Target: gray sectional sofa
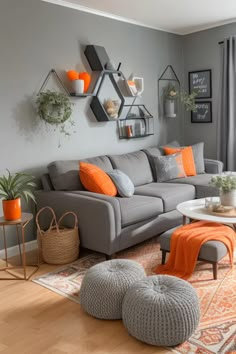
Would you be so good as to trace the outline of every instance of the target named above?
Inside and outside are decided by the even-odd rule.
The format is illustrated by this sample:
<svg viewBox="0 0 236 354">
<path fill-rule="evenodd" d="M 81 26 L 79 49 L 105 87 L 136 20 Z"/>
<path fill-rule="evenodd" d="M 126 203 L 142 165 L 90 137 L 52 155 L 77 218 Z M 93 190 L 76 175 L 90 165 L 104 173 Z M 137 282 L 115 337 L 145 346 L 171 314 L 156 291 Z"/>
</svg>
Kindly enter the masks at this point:
<svg viewBox="0 0 236 354">
<path fill-rule="evenodd" d="M 54 161 L 48 167 L 48 173 L 42 177 L 43 190 L 36 191 L 37 210 L 45 206 L 49 206 L 53 208 L 58 216 L 67 211 L 72 210 L 78 215 L 81 246 L 96 251 L 101 252 L 109 256 L 116 252 L 134 245 L 181 224 L 183 218 L 176 210 L 176 205 L 181 202 L 202 197 L 216 195 L 218 190 L 208 185 L 212 174 L 221 173 L 223 165 L 220 161 L 205 159 L 205 172 L 196 176 L 176 179 L 161 183 L 156 183 L 150 162 L 150 155 L 162 155 L 162 150 L 156 146 L 148 149 L 120 155 L 100 156 L 82 160 L 96 165 L 107 172 L 115 168 L 121 170 L 129 176 L 135 187 L 134 195 L 129 198 L 113 197 L 85 191 L 79 180 L 79 160 Z M 48 217 L 45 213 L 40 222 L 46 227 L 48 223 Z M 72 219 L 67 218 L 65 226 L 72 226 Z"/>
</svg>

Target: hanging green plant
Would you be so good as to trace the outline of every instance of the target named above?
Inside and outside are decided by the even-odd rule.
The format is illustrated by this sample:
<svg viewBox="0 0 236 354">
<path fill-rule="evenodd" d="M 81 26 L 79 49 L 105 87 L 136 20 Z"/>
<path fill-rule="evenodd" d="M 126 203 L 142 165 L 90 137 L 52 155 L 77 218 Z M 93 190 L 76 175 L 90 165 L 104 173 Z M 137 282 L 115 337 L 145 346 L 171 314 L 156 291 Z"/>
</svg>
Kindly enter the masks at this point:
<svg viewBox="0 0 236 354">
<path fill-rule="evenodd" d="M 53 125 L 60 128 L 59 132 L 63 134 L 67 137 L 71 135 L 68 128 L 64 123 L 68 121 L 68 122 L 72 128 L 75 124 L 74 121 L 70 118 L 72 113 L 72 106 L 73 104 L 70 99 L 68 95 L 60 92 L 53 91 L 47 90 L 38 94 L 36 102 L 39 116 L 43 120 L 47 123 Z"/>
<path fill-rule="evenodd" d="M 36 102 L 38 106 L 38 111 L 40 118 L 44 120 L 48 123 L 57 125 L 63 123 L 71 117 L 72 111 L 72 104 L 70 98 L 65 94 L 58 92 L 47 90 L 47 91 L 39 93 Z"/>
</svg>

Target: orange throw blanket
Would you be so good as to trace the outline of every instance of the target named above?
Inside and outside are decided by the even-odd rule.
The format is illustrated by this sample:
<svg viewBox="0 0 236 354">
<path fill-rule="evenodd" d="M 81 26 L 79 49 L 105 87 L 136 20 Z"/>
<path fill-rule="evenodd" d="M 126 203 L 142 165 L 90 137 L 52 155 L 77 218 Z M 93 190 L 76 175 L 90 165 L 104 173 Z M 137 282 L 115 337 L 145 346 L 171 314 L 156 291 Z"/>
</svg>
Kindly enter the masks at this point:
<svg viewBox="0 0 236 354">
<path fill-rule="evenodd" d="M 174 231 L 171 237 L 171 251 L 167 263 L 164 265 L 158 265 L 154 272 L 158 274 L 166 274 L 176 276 L 185 279 L 189 278 L 193 272 L 197 261 L 199 252 L 202 245 L 204 243 L 211 240 L 219 241 L 225 244 L 228 250 L 231 266 L 233 266 L 233 255 L 235 244 L 235 231 L 230 227 L 222 224 L 211 222 L 200 221 L 182 226 Z"/>
</svg>

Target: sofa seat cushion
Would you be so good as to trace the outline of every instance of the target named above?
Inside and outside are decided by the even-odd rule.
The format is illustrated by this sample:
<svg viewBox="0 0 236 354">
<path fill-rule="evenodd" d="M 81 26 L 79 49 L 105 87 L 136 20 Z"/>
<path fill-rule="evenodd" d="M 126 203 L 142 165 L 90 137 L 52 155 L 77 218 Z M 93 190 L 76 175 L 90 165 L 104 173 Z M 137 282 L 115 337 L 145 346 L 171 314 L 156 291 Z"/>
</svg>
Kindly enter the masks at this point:
<svg viewBox="0 0 236 354">
<path fill-rule="evenodd" d="M 135 195 L 143 195 L 153 197 L 162 198 L 163 204 L 164 212 L 175 210 L 176 206 L 180 203 L 189 200 L 195 199 L 195 190 L 194 186 L 174 183 L 152 183 L 141 186 L 135 188 Z"/>
<path fill-rule="evenodd" d="M 118 155 L 110 155 L 109 157 L 114 169 L 118 169 L 125 173 L 131 180 L 135 186 L 137 186 L 152 182 L 153 178 L 151 168 L 146 154 L 142 151 L 138 151 L 126 154 Z"/>
<path fill-rule="evenodd" d="M 200 175 L 183 178 L 175 179 L 168 181 L 168 183 L 173 183 L 190 184 L 194 186 L 195 186 L 196 192 L 196 197 L 197 199 L 206 197 L 211 196 L 217 196 L 219 195 L 219 191 L 216 187 L 209 185 L 211 178 L 216 175 L 210 174 L 198 174 Z"/>
<path fill-rule="evenodd" d="M 121 223 L 123 227 L 147 220 L 157 216 L 163 213 L 163 204 L 161 199 L 152 197 L 146 196 L 133 195 L 132 197 L 128 198 L 115 198 L 119 201 L 121 213 Z"/>
</svg>

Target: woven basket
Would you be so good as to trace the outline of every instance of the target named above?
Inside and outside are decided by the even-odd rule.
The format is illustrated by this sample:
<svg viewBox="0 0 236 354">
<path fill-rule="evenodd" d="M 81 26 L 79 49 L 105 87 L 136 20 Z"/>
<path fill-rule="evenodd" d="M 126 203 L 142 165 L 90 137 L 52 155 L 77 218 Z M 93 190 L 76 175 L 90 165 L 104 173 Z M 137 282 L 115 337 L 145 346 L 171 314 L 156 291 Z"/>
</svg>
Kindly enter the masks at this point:
<svg viewBox="0 0 236 354">
<path fill-rule="evenodd" d="M 48 207 L 43 207 L 45 208 L 40 209 L 36 216 L 36 222 L 38 234 L 38 238 L 39 248 L 41 252 L 42 259 L 49 264 L 64 264 L 72 262 L 78 259 L 79 253 L 79 246 L 78 223 L 78 219 L 76 214 L 72 212 L 67 212 L 61 216 L 57 223 L 55 214 L 52 208 Z M 52 214 L 52 219 L 49 227 L 45 232 L 40 228 L 39 221 L 39 215 L 47 209 L 50 210 Z M 75 218 L 74 228 L 66 228 L 60 226 L 62 219 L 71 213 Z"/>
</svg>

